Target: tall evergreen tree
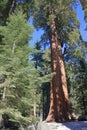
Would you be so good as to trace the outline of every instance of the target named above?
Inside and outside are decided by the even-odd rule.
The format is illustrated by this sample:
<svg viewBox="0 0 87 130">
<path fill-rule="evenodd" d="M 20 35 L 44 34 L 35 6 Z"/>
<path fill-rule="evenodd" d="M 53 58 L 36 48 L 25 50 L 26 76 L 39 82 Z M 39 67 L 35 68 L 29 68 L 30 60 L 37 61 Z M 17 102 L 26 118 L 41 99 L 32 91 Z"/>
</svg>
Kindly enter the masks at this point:
<svg viewBox="0 0 87 130">
<path fill-rule="evenodd" d="M 7 114 L 11 120 L 15 120 L 19 121 L 23 124 L 27 124 L 25 122 L 29 123 L 29 121 L 32 121 L 37 118 L 36 117 L 39 112 L 40 96 L 40 89 L 41 83 L 47 81 L 47 76 L 42 78 L 41 76 L 40 78 L 40 68 L 38 68 L 39 65 L 38 60 L 39 52 L 37 49 L 41 49 L 38 47 L 36 47 L 36 49 L 32 49 L 30 46 L 29 41 L 31 39 L 31 35 L 33 31 L 33 27 L 28 24 L 25 13 L 20 9 L 21 10 L 17 9 L 13 12 L 15 13 L 10 14 L 8 20 L 7 19 L 6 25 L 0 26 L 0 35 L 2 36 L 2 40 L 0 46 L 0 100 L 1 106 L 0 113 L 2 110 L 2 112 Z M 36 51 L 36 64 L 35 66 L 35 62 L 32 61 L 32 56 L 33 58 L 32 52 L 34 55 Z"/>
<path fill-rule="evenodd" d="M 0 111 L 1 111 L 11 117 L 10 118 L 10 119 L 19 121 L 25 124 L 25 121 L 29 122 L 29 119 L 32 120 L 33 114 L 34 99 L 33 96 L 34 92 L 40 84 L 41 79 L 40 79 L 38 70 L 35 69 L 34 65 L 35 64 L 31 62 L 28 57 L 31 55 L 32 51 L 32 49 L 28 43 L 31 38 L 31 35 L 33 31 L 33 27 L 31 27 L 28 23 L 26 19 L 26 15 L 24 14 L 22 10 L 15 10 L 15 12 L 11 14 L 10 15 L 7 22 L 5 26 L 0 26 L 0 35 L 3 36 L 1 45 L 0 46 L 0 100 L 1 106 Z M 40 95 L 36 93 L 36 97 L 35 98 L 37 101 L 37 106 L 38 108 L 39 101 L 38 99 Z"/>
<path fill-rule="evenodd" d="M 72 8 L 71 5 L 72 0 L 66 1 L 57 0 L 53 1 L 54 0 L 48 1 L 50 0 L 40 1 L 39 0 L 37 1 L 35 0 L 36 7 L 34 15 L 34 24 L 37 28 L 40 27 L 44 29 L 45 33 L 47 33 L 48 37 L 49 42 L 50 40 L 51 54 L 51 71 L 56 73 L 55 74 L 51 79 L 50 88 L 50 107 L 48 115 L 46 119 L 47 122 L 58 121 L 62 121 L 71 120 L 72 116 L 70 109 L 69 102 L 68 91 L 67 87 L 65 70 L 64 65 L 62 51 L 63 42 L 67 42 L 69 45 L 70 41 L 73 43 L 79 38 L 78 34 L 78 30 L 76 30 L 76 24 L 78 23 L 76 19 L 75 18 L 75 13 Z"/>
<path fill-rule="evenodd" d="M 66 52 L 64 57 L 65 59 L 66 64 L 64 65 L 66 66 L 67 78 L 69 89 L 69 93 L 70 97 L 71 107 L 73 111 L 74 113 L 75 111 L 75 114 L 79 116 L 80 115 L 84 115 L 86 109 L 85 105 L 87 101 L 86 92 L 86 90 L 85 90 L 87 86 L 86 84 L 86 80 L 84 83 L 84 81 L 86 77 L 87 70 L 86 65 L 86 49 L 85 42 L 83 42 L 80 38 L 78 43 L 77 41 L 76 44 L 72 45 L 72 48 L 69 47 L 69 50 L 66 49 Z"/>
</svg>

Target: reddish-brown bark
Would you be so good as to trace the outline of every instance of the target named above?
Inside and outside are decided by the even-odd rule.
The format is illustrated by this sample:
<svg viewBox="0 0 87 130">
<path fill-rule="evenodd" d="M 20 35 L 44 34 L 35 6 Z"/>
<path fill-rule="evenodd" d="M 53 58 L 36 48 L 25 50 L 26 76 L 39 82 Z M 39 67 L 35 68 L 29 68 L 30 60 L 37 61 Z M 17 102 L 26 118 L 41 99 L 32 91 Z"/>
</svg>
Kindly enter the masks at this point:
<svg viewBox="0 0 87 130">
<path fill-rule="evenodd" d="M 56 73 L 51 80 L 50 91 L 50 107 L 48 115 L 46 119 L 47 122 L 62 121 L 66 121 L 71 120 L 71 115 L 69 103 L 68 92 L 66 78 L 65 70 L 64 65 L 62 53 L 62 49 L 60 40 L 59 39 L 56 31 L 56 27 L 54 19 L 53 20 L 51 26 L 51 35 L 50 39 L 51 43 L 51 68 L 52 72 L 56 72 Z"/>
</svg>

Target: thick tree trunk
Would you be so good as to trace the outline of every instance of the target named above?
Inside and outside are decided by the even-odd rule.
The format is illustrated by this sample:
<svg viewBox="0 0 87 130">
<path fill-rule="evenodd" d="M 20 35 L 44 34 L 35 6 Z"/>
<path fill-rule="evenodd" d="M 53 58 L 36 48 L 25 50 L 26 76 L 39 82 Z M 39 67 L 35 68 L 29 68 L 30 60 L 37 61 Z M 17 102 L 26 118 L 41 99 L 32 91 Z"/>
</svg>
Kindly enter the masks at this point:
<svg viewBox="0 0 87 130">
<path fill-rule="evenodd" d="M 56 30 L 56 26 L 54 18 L 52 21 L 51 28 L 51 39 L 50 37 L 51 45 L 51 68 L 52 72 L 55 72 L 56 73 L 51 80 L 50 93 L 50 107 L 48 115 L 46 119 L 47 122 L 52 122 L 57 121 L 61 122 L 62 121 L 66 121 L 71 120 L 71 114 L 70 110 L 68 94 L 66 78 L 65 70 L 64 65 L 62 53 L 62 49 L 60 39 L 59 40 Z"/>
</svg>

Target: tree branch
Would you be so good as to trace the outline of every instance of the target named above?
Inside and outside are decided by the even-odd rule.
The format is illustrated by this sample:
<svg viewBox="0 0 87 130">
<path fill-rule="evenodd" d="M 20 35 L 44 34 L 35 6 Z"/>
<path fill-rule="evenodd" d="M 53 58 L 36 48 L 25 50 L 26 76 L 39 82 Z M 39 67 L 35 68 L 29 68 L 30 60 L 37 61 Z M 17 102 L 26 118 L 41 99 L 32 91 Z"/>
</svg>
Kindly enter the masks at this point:
<svg viewBox="0 0 87 130">
<path fill-rule="evenodd" d="M 13 0 L 11 6 L 10 11 L 9 9 L 9 14 L 12 13 L 15 7 L 17 2 L 15 1 L 17 0 Z"/>
</svg>

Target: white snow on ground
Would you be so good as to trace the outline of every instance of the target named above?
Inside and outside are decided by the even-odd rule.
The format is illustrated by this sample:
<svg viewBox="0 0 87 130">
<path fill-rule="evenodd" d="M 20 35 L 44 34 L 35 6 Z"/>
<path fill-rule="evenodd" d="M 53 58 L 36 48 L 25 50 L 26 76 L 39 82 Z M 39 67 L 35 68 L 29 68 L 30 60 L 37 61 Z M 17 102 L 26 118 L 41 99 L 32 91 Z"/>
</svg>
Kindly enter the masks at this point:
<svg viewBox="0 0 87 130">
<path fill-rule="evenodd" d="M 61 123 L 56 124 L 54 123 L 48 123 L 48 124 L 50 128 L 50 130 L 71 130 L 65 126 Z"/>
<path fill-rule="evenodd" d="M 49 127 L 50 130 L 87 130 L 87 121 L 76 121 L 78 122 L 73 122 L 59 123 L 46 123 Z"/>
</svg>

